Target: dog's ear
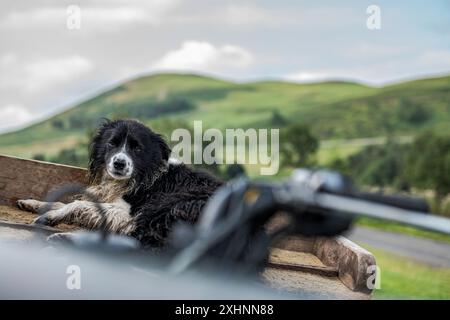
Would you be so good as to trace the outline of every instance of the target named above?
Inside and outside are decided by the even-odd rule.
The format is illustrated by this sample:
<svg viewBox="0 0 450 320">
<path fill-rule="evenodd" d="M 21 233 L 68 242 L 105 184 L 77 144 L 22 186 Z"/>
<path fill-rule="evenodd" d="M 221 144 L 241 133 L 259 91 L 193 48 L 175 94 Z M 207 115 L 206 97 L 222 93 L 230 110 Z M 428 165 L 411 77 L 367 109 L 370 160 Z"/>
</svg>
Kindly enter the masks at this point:
<svg viewBox="0 0 450 320">
<path fill-rule="evenodd" d="M 169 158 L 171 153 L 171 150 L 169 146 L 165 141 L 163 137 L 164 136 L 159 135 L 159 139 L 158 143 L 161 151 L 161 153 L 163 160 L 168 161 Z"/>
<path fill-rule="evenodd" d="M 98 120 L 97 130 L 96 131 L 97 134 L 111 127 L 114 121 L 112 121 L 109 119 L 105 117 L 103 117 Z"/>
<path fill-rule="evenodd" d="M 115 126 L 115 122 L 111 121 L 106 118 L 102 118 L 99 122 L 99 126 L 94 134 L 89 147 L 89 156 L 88 173 L 89 183 L 91 184 L 96 182 L 101 176 L 101 172 L 103 164 L 103 156 L 102 158 L 103 150 L 103 140 L 105 132 Z"/>
</svg>

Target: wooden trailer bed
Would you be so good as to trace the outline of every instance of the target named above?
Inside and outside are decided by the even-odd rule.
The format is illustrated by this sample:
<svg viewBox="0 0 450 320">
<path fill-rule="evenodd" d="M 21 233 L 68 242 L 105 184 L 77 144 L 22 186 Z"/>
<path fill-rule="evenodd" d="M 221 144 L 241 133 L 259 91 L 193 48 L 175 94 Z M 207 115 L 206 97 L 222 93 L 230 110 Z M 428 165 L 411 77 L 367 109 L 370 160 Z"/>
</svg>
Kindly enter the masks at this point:
<svg viewBox="0 0 450 320">
<path fill-rule="evenodd" d="M 279 243 L 276 248 L 272 248 L 268 266 L 262 275 L 262 279 L 271 287 L 292 292 L 300 291 L 329 299 L 370 299 L 371 292 L 366 285 L 369 275 L 366 269 L 371 265 L 375 265 L 375 260 L 372 254 L 343 237 L 331 238 L 306 238 L 299 236 L 290 236 Z M 15 204 L 18 199 L 32 198 L 37 199 L 44 199 L 48 192 L 59 186 L 76 183 L 81 184 L 86 184 L 86 170 L 81 168 L 55 164 L 0 155 L 0 242 L 9 241 L 16 241 L 23 242 L 32 241 L 36 235 L 44 237 L 56 232 L 76 229 L 72 226 L 66 225 L 59 225 L 55 228 L 36 226 L 31 224 L 35 215 L 18 209 Z M 272 227 L 284 222 L 281 214 L 279 219 L 274 219 Z"/>
</svg>

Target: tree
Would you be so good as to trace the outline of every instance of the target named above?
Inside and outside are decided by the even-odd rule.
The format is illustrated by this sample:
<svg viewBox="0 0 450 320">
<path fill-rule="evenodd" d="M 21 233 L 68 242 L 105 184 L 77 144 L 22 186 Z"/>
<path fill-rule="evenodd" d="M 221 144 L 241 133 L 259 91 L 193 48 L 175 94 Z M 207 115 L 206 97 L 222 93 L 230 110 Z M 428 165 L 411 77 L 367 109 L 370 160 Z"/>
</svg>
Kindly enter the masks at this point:
<svg viewBox="0 0 450 320">
<path fill-rule="evenodd" d="M 63 129 L 64 129 L 64 122 L 60 119 L 54 119 L 51 121 L 51 125 L 55 128 L 60 130 Z"/>
<path fill-rule="evenodd" d="M 424 107 L 417 103 L 413 101 L 406 99 L 401 99 L 398 106 L 397 111 L 397 116 L 401 121 L 405 121 L 411 124 L 416 125 L 421 124 L 427 121 L 430 116 L 428 112 Z"/>
<path fill-rule="evenodd" d="M 72 129 L 84 129 L 86 126 L 87 119 L 82 115 L 80 114 L 73 114 L 73 115 L 69 117 L 69 128 Z"/>
<path fill-rule="evenodd" d="M 280 138 L 280 149 L 281 155 L 284 165 L 296 167 L 309 166 L 315 162 L 314 156 L 318 149 L 319 145 L 319 141 L 310 132 L 308 127 L 298 124 L 292 124 L 282 130 Z"/>
<path fill-rule="evenodd" d="M 40 161 L 45 161 L 46 159 L 45 154 L 39 153 L 34 155 L 33 155 L 32 159 Z"/>
<path fill-rule="evenodd" d="M 450 136 L 442 136 L 429 132 L 420 135 L 410 144 L 400 144 L 390 140 L 385 144 L 368 146 L 345 159 L 341 159 L 332 163 L 332 167 L 345 173 L 355 179 L 358 184 L 382 187 L 386 186 L 393 187 L 398 190 L 408 191 L 412 187 L 424 190 L 435 190 L 434 211 L 443 214 L 450 212 L 443 206 L 445 198 L 450 192 Z"/>
<path fill-rule="evenodd" d="M 407 157 L 405 172 L 412 185 L 420 188 L 431 189 L 435 190 L 436 194 L 436 201 L 440 204 L 443 199 L 450 191 L 450 136 L 439 136 L 430 132 L 427 132 L 417 137 L 413 143 Z"/>
<path fill-rule="evenodd" d="M 395 185 L 399 187 L 403 190 L 408 189 L 408 184 L 404 179 L 403 169 L 405 161 L 405 153 L 411 148 L 407 145 L 402 145 L 389 140 L 384 145 L 373 145 L 367 146 L 360 151 L 350 156 L 344 161 L 340 163 L 335 163 L 333 167 L 344 172 L 355 179 L 358 184 L 377 186 L 382 187 Z"/>
<path fill-rule="evenodd" d="M 277 127 L 282 127 L 288 124 L 288 121 L 282 116 L 278 110 L 273 110 L 272 112 L 272 116 L 270 122 L 272 126 Z"/>
</svg>

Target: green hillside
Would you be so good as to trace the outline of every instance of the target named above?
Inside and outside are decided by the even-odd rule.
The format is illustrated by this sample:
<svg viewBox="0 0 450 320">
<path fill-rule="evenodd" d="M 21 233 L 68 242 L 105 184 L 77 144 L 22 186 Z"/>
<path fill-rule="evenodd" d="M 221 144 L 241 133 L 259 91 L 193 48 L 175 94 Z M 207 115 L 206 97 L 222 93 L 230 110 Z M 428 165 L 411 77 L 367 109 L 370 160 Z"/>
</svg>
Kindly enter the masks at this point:
<svg viewBox="0 0 450 320">
<path fill-rule="evenodd" d="M 321 138 L 353 138 L 395 135 L 414 135 L 425 130 L 444 132 L 449 132 L 450 114 L 450 77 L 419 80 L 377 89 L 373 94 L 332 103 L 318 105 L 314 108 L 314 112 L 306 112 L 299 110 L 298 114 L 306 122 L 315 124 L 313 129 Z"/>
<path fill-rule="evenodd" d="M 448 131 L 450 120 L 450 77 L 446 77 L 413 81 L 381 88 L 374 88 L 351 82 L 326 82 L 310 84 L 299 84 L 277 81 L 269 81 L 245 83 L 234 83 L 202 76 L 186 74 L 160 74 L 135 79 L 103 93 L 45 121 L 15 132 L 6 134 L 0 136 L 0 152 L 21 156 L 30 156 L 37 153 L 51 154 L 76 144 L 103 117 L 113 118 L 126 117 L 138 118 L 142 121 L 157 127 L 166 118 L 188 122 L 195 120 L 203 120 L 204 127 L 226 128 L 271 127 L 278 127 L 287 122 L 298 122 L 310 125 L 313 132 L 321 139 L 344 139 L 374 137 L 390 135 L 410 135 L 426 129 Z M 280 124 L 279 117 L 284 120 Z"/>
</svg>

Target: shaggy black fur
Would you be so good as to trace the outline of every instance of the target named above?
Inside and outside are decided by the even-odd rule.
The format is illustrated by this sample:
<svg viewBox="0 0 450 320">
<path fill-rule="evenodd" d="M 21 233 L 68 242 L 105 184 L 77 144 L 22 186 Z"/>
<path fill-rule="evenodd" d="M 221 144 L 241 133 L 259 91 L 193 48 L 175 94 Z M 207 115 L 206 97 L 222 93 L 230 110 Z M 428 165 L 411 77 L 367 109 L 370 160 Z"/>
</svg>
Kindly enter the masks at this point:
<svg viewBox="0 0 450 320">
<path fill-rule="evenodd" d="M 177 221 L 184 221 L 195 223 L 204 205 L 217 188 L 222 185 L 221 181 L 206 172 L 199 171 L 182 164 L 172 164 L 168 162 L 171 150 L 163 138 L 139 122 L 132 120 L 119 120 L 115 121 L 106 121 L 99 129 L 91 144 L 90 153 L 89 175 L 91 184 L 99 184 L 107 173 L 105 167 L 111 156 L 126 143 L 127 151 L 133 161 L 134 168 L 131 177 L 125 182 L 120 180 L 116 183 L 122 183 L 124 192 L 122 198 L 131 205 L 130 215 L 134 218 L 136 227 L 131 235 L 140 241 L 144 247 L 160 247 L 164 245 L 173 224 Z"/>
</svg>

